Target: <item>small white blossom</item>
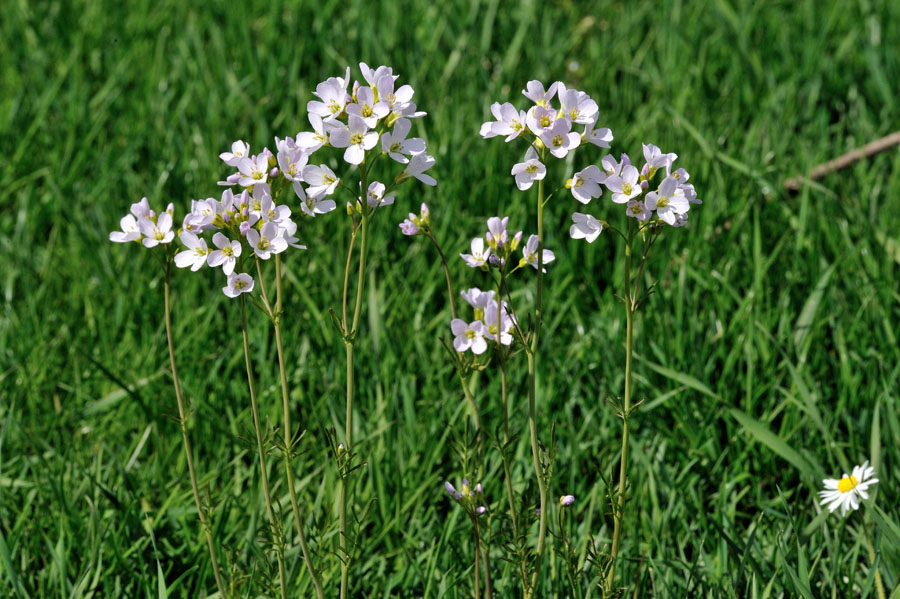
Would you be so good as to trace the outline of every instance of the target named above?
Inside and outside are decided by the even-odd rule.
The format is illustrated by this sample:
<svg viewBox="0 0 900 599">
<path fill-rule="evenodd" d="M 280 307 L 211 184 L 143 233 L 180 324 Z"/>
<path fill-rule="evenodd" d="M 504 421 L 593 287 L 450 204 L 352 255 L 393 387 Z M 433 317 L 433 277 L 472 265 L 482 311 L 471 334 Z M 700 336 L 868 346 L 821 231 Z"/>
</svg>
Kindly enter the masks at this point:
<svg viewBox="0 0 900 599">
<path fill-rule="evenodd" d="M 235 298 L 244 293 L 251 293 L 254 287 L 254 280 L 248 273 L 231 273 L 227 278 L 227 283 L 223 290 L 224 294 L 231 298 Z"/>
<path fill-rule="evenodd" d="M 470 246 L 471 254 L 460 254 L 460 257 L 466 262 L 468 266 L 475 268 L 485 265 L 491 252 L 485 252 L 485 246 L 484 239 L 479 237 L 472 240 Z"/>
<path fill-rule="evenodd" d="M 241 186 L 248 187 L 261 183 L 265 183 L 268 177 L 268 158 L 262 153 L 252 158 L 241 158 L 237 165 L 241 176 L 238 182 Z"/>
<path fill-rule="evenodd" d="M 303 179 L 309 186 L 306 192 L 312 197 L 319 198 L 332 194 L 340 183 L 340 180 L 330 168 L 324 165 L 307 165 L 303 170 Z"/>
<path fill-rule="evenodd" d="M 171 229 L 173 220 L 170 213 L 167 211 L 159 214 L 155 223 L 149 218 L 142 218 L 137 222 L 140 230 L 144 237 L 141 241 L 144 246 L 148 248 L 154 247 L 160 244 L 169 244 L 174 238 L 174 233 Z"/>
<path fill-rule="evenodd" d="M 460 319 L 454 319 L 451 323 L 451 331 L 455 337 L 453 343 L 454 348 L 461 353 L 471 349 L 475 355 L 479 355 L 485 352 L 487 348 L 487 343 L 484 337 L 484 326 L 482 322 L 477 320 L 471 323 L 467 323 Z"/>
<path fill-rule="evenodd" d="M 594 165 L 590 165 L 581 171 L 575 173 L 572 178 L 567 182 L 566 186 L 569 187 L 575 199 L 584 204 L 588 203 L 593 199 L 599 197 L 602 193 L 601 185 L 607 178 L 606 174 L 598 167 Z"/>
<path fill-rule="evenodd" d="M 351 114 L 348 119 L 348 125 L 337 124 L 331 133 L 330 139 L 333 146 L 337 148 L 346 148 L 343 159 L 350 164 L 357 165 L 361 164 L 365 157 L 365 151 L 369 150 L 377 144 L 379 135 L 376 131 L 370 131 L 364 119 Z"/>
<path fill-rule="evenodd" d="M 523 95 L 540 107 L 548 108 L 561 82 L 555 82 L 545 91 L 543 83 L 537 80 L 531 80 L 526 85 L 526 89 L 522 91 Z"/>
<path fill-rule="evenodd" d="M 236 260 L 241 254 L 242 250 L 242 246 L 240 242 L 229 238 L 220 232 L 216 232 L 213 237 L 213 243 L 218 249 L 211 251 L 207 258 L 207 262 L 210 267 L 222 266 L 222 270 L 226 276 L 232 274 L 236 265 Z"/>
<path fill-rule="evenodd" d="M 586 125 L 583 137 L 584 139 L 598 147 L 605 148 L 610 148 L 610 143 L 614 138 L 610 128 L 595 128 L 593 123 Z"/>
<path fill-rule="evenodd" d="M 574 239 L 584 239 L 589 243 L 593 243 L 603 230 L 603 224 L 593 216 L 576 212 L 572 216 L 573 224 L 570 228 L 570 236 Z"/>
<path fill-rule="evenodd" d="M 538 249 L 539 241 L 538 236 L 533 234 L 529 238 L 523 248 L 523 257 L 522 261 L 530 265 L 537 270 L 538 266 Z M 555 260 L 555 255 L 551 250 L 543 249 L 542 258 L 542 263 L 545 265 Z M 545 268 L 542 272 L 546 272 Z"/>
<path fill-rule="evenodd" d="M 560 112 L 574 123 L 587 124 L 594 124 L 598 111 L 598 104 L 585 92 L 573 89 L 568 89 L 562 84 L 560 84 L 557 92 L 560 102 Z"/>
<path fill-rule="evenodd" d="M 551 129 L 557 118 L 558 112 L 551 107 L 534 106 L 530 109 L 526 116 L 526 123 L 531 132 L 539 136 L 545 131 Z"/>
<path fill-rule="evenodd" d="M 621 175 L 614 175 L 610 176 L 604 181 L 604 185 L 612 192 L 612 201 L 616 203 L 625 203 L 643 192 L 639 182 L 639 173 L 636 167 L 629 164 L 622 167 L 621 171 Z"/>
<path fill-rule="evenodd" d="M 530 189 L 535 181 L 542 180 L 546 175 L 546 169 L 545 164 L 541 163 L 536 152 L 533 147 L 529 147 L 523 162 L 515 164 L 510 172 L 515 178 L 516 184 L 519 190 L 526 190 Z"/>
<path fill-rule="evenodd" d="M 136 241 L 140 239 L 141 235 L 140 229 L 137 220 L 133 214 L 129 214 L 120 219 L 120 225 L 121 231 L 114 231 L 109 234 L 109 240 L 118 243 L 124 243 L 132 241 Z"/>
<path fill-rule="evenodd" d="M 384 133 L 381 138 L 382 144 L 382 151 L 387 153 L 393 160 L 404 164 L 409 162 L 407 155 L 419 154 L 425 151 L 426 147 L 424 140 L 420 138 L 407 138 L 411 128 L 411 123 L 408 119 L 400 118 L 395 123 L 392 130 Z"/>
<path fill-rule="evenodd" d="M 544 130 L 540 135 L 540 139 L 555 157 L 560 158 L 564 158 L 570 150 L 577 148 L 581 142 L 581 137 L 578 133 L 571 132 L 571 123 L 566 119 L 557 119 L 550 128 Z"/>
<path fill-rule="evenodd" d="M 190 266 L 192 271 L 196 271 L 206 264 L 209 251 L 205 240 L 188 231 L 182 231 L 178 238 L 188 248 L 176 254 L 173 260 L 178 268 L 185 268 Z"/>
<path fill-rule="evenodd" d="M 524 132 L 526 128 L 526 112 L 517 110 L 511 103 L 503 103 L 500 108 L 500 118 L 491 126 L 496 135 L 506 135 L 505 141 L 509 142 L 516 138 Z"/>
<path fill-rule="evenodd" d="M 314 130 L 313 132 L 302 132 L 297 134 L 296 139 L 296 145 L 309 154 L 311 154 L 323 146 L 328 143 L 328 135 L 326 125 L 321 116 L 310 113 L 308 119 Z"/>
<path fill-rule="evenodd" d="M 659 218 L 670 225 L 674 225 L 676 221 L 676 215 L 680 215 L 686 213 L 689 209 L 690 205 L 682 190 L 678 188 L 677 180 L 673 177 L 668 177 L 661 183 L 657 192 L 651 192 L 647 194 L 646 205 L 649 210 L 655 210 Z"/>
<path fill-rule="evenodd" d="M 407 166 L 397 178 L 401 182 L 411 177 L 415 178 L 429 186 L 435 186 L 437 182 L 432 176 L 423 173 L 434 165 L 435 161 L 433 157 L 423 152 L 412 156 Z"/>
<path fill-rule="evenodd" d="M 287 243 L 283 237 L 279 236 L 278 227 L 274 222 L 268 222 L 258 231 L 252 227 L 248 232 L 246 236 L 249 244 L 259 258 L 265 260 L 269 259 L 273 253 L 276 254 L 283 252 L 287 247 Z"/>
<path fill-rule="evenodd" d="M 286 149 L 278 152 L 277 159 L 281 172 L 289 181 L 296 182 L 302 181 L 302 172 L 308 161 L 308 155 L 301 149 L 290 150 Z"/>
<path fill-rule="evenodd" d="M 637 200 L 630 200 L 626 206 L 626 213 L 628 217 L 636 218 L 639 222 L 646 222 L 651 217 L 651 211 L 643 201 Z"/>
<path fill-rule="evenodd" d="M 241 140 L 239 140 L 232 143 L 231 148 L 231 152 L 224 152 L 219 155 L 221 160 L 230 166 L 237 167 L 241 159 L 249 156 L 249 144 L 247 144 Z"/>
<path fill-rule="evenodd" d="M 369 185 L 366 197 L 366 202 L 368 206 L 373 207 L 385 206 L 393 204 L 395 198 L 392 194 L 386 197 L 384 195 L 386 189 L 385 184 L 375 181 Z"/>
<path fill-rule="evenodd" d="M 371 129 L 376 127 L 380 119 L 388 115 L 390 111 L 390 107 L 388 103 L 382 100 L 376 102 L 375 97 L 375 91 L 370 87 L 362 87 L 357 90 L 356 97 L 356 103 L 349 104 L 346 108 L 347 114 L 361 118 L 367 127 Z"/>
</svg>

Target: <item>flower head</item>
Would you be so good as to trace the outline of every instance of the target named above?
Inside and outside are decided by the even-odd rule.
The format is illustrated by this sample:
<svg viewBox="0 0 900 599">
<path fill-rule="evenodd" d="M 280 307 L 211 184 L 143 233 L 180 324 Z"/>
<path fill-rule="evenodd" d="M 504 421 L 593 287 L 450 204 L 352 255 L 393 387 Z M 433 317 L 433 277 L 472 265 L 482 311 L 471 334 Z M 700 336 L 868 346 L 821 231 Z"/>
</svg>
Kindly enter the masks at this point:
<svg viewBox="0 0 900 599">
<path fill-rule="evenodd" d="M 541 163 L 536 152 L 533 147 L 529 147 L 523 162 L 515 164 L 512 168 L 511 173 L 515 178 L 518 189 L 523 191 L 530 189 L 535 181 L 542 180 L 546 175 L 546 169 L 545 164 Z"/>
<path fill-rule="evenodd" d="M 453 319 L 451 323 L 451 330 L 455 337 L 453 343 L 455 349 L 461 353 L 471 349 L 476 356 L 485 352 L 488 347 L 484 337 L 485 330 L 484 325 L 479 319 L 469 324 L 460 319 Z"/>
<path fill-rule="evenodd" d="M 205 239 L 199 237 L 195 234 L 188 231 L 182 231 L 179 238 L 186 247 L 186 249 L 176 254 L 174 260 L 177 267 L 184 268 L 190 266 L 192 271 L 197 271 L 206 263 L 209 250 Z"/>
<path fill-rule="evenodd" d="M 589 243 L 594 242 L 603 230 L 603 223 L 591 215 L 576 212 L 572 216 L 573 224 L 570 228 L 570 236 L 574 239 L 584 239 Z"/>
<path fill-rule="evenodd" d="M 538 236 L 533 234 L 529 238 L 523 248 L 523 252 L 522 265 L 528 264 L 537 270 L 538 266 L 538 249 L 539 241 Z M 545 265 L 554 260 L 555 256 L 551 250 L 543 249 L 542 258 L 542 263 Z M 546 272 L 545 268 L 542 272 Z"/>
<path fill-rule="evenodd" d="M 491 252 L 485 252 L 485 247 L 484 238 L 473 238 L 470 246 L 471 254 L 460 254 L 460 257 L 466 262 L 468 266 L 475 268 L 485 265 Z"/>
<path fill-rule="evenodd" d="M 244 293 L 251 293 L 254 287 L 254 280 L 248 273 L 233 273 L 228 276 L 226 285 L 223 289 L 224 294 L 231 298 L 235 298 Z"/>
<path fill-rule="evenodd" d="M 827 507 L 832 513 L 840 506 L 842 516 L 846 515 L 847 511 L 858 509 L 861 500 L 869 499 L 869 487 L 879 482 L 875 475 L 874 469 L 865 461 L 862 465 L 854 467 L 850 474 L 844 473 L 841 479 L 823 479 L 825 490 L 819 492 L 821 499 L 820 504 Z"/>
</svg>

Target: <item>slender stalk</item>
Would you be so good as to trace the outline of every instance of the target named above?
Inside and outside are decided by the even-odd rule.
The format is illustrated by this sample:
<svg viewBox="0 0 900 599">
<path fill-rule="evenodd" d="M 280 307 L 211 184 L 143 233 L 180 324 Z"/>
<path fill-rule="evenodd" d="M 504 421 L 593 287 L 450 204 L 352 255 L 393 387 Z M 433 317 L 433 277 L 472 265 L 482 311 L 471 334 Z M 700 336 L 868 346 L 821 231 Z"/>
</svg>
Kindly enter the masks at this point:
<svg viewBox="0 0 900 599">
<path fill-rule="evenodd" d="M 260 463 L 261 477 L 267 510 L 273 535 L 277 534 L 279 525 L 273 506 L 269 485 L 260 419 L 250 355 L 246 313 L 246 302 L 242 293 L 240 298 L 243 345 L 251 403 L 251 409 L 257 444 L 257 450 Z M 278 563 L 280 585 L 282 599 L 286 599 L 287 595 L 283 551 L 281 547 L 276 547 L 276 556 Z"/>
<path fill-rule="evenodd" d="M 351 451 L 352 443 L 352 411 L 354 395 L 354 347 L 361 313 L 368 242 L 369 217 L 363 205 L 359 267 L 358 271 L 356 296 L 352 322 L 348 328 L 347 315 L 347 281 L 349 277 L 350 253 L 348 255 L 342 311 L 346 353 L 346 402 L 345 425 L 345 451 Z M 342 555 L 340 599 L 346 599 L 348 590 L 349 561 L 350 561 L 346 514 L 347 510 L 349 480 L 344 476 L 341 481 L 339 521 L 340 533 L 340 547 Z M 362 189 L 366 189 L 366 178 L 363 170 L 362 181 Z"/>
<path fill-rule="evenodd" d="M 616 498 L 616 506 L 614 510 L 614 529 L 610 557 L 610 567 L 604 587 L 605 595 L 611 594 L 614 587 L 615 579 L 616 560 L 619 549 L 626 483 L 631 395 L 632 359 L 634 313 L 636 304 L 636 288 L 633 294 L 631 285 L 632 245 L 634 236 L 633 225 L 629 222 L 629 230 L 626 242 L 625 253 L 625 295 L 626 319 L 626 359 L 624 392 L 622 445 L 619 474 L 619 482 Z"/>
<path fill-rule="evenodd" d="M 431 231 L 426 234 L 428 238 L 429 238 L 439 254 L 442 262 L 448 288 L 448 294 L 452 318 L 456 320 L 456 314 L 453 289 L 448 264 L 445 256 L 442 250 Z"/>
<path fill-rule="evenodd" d="M 167 257 L 165 272 L 164 298 L 165 310 L 165 322 L 170 362 L 176 399 L 179 413 L 179 421 L 193 495 L 200 522 L 205 533 L 212 566 L 219 595 L 224 599 L 227 597 L 219 569 L 213 541 L 211 527 L 205 512 L 202 506 L 199 489 L 186 422 L 186 412 L 176 367 L 171 320 L 170 285 L 170 276 L 171 260 Z"/>
<path fill-rule="evenodd" d="M 472 519 L 475 531 L 475 549 L 474 572 L 475 599 L 480 599 L 480 583 L 479 579 L 480 563 L 480 536 L 479 527 L 477 521 L 477 516 L 473 516 Z"/>
<path fill-rule="evenodd" d="M 481 415 L 474 398 L 468 385 L 468 378 L 459 373 L 460 382 L 464 392 L 464 395 L 469 404 L 472 409 L 475 421 L 478 438 L 481 439 L 482 430 L 482 420 Z"/>
<path fill-rule="evenodd" d="M 482 551 L 482 558 L 484 569 L 485 599 L 493 599 L 492 579 L 490 571 L 489 550 L 487 543 L 485 543 L 485 546 Z"/>
<path fill-rule="evenodd" d="M 537 296 L 534 315 L 534 329 L 531 340 L 530 349 L 527 353 L 528 357 L 529 405 L 529 429 L 532 452 L 533 464 L 538 483 L 540 498 L 539 534 L 535 554 L 535 561 L 531 584 L 527 597 L 533 597 L 539 580 L 547 527 L 547 507 L 546 503 L 547 493 L 540 461 L 536 416 L 536 375 L 538 363 L 539 336 L 542 318 L 543 276 L 543 219 L 544 197 L 543 179 L 538 184 L 537 213 L 538 256 L 537 263 Z M 541 153 L 541 159 L 544 160 L 544 149 Z"/>
<path fill-rule="evenodd" d="M 324 592 L 312 560 L 303 528 L 303 523 L 295 489 L 293 471 L 291 467 L 291 454 L 293 443 L 290 415 L 289 397 L 285 365 L 281 326 L 282 302 L 282 281 L 280 255 L 275 255 L 276 275 L 276 301 L 273 321 L 275 332 L 281 382 L 283 405 L 284 431 L 284 464 L 296 529 L 299 537 L 304 560 L 311 578 L 315 587 L 318 599 L 324 599 Z"/>
</svg>

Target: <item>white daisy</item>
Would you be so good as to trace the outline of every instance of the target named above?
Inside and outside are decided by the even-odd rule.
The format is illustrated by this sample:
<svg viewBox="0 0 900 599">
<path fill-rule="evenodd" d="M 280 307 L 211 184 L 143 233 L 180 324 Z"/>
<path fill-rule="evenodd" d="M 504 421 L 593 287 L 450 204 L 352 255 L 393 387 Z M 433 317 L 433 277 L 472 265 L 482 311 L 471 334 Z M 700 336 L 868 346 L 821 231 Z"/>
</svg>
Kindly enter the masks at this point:
<svg viewBox="0 0 900 599">
<path fill-rule="evenodd" d="M 868 465 L 868 460 L 861 465 L 854 467 L 851 474 L 844 473 L 842 479 L 823 479 L 825 490 L 819 492 L 821 499 L 821 505 L 826 505 L 831 513 L 841 506 L 841 516 L 845 515 L 849 509 L 857 510 L 861 501 L 869 498 L 868 490 L 870 486 L 878 482 L 878 478 L 873 478 L 875 474 L 874 468 Z"/>
</svg>

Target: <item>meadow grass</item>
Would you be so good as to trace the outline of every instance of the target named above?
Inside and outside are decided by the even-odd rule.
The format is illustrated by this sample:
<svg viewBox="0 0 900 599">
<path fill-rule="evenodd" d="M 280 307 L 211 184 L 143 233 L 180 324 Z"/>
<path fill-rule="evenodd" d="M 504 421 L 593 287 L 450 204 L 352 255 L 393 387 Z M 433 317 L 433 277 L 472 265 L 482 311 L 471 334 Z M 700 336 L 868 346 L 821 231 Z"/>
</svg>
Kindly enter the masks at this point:
<svg viewBox="0 0 900 599">
<path fill-rule="evenodd" d="M 257 148 L 307 128 L 305 104 L 316 82 L 359 62 L 388 64 L 416 89 L 415 101 L 430 114 L 414 131 L 428 137 L 439 187 L 407 190 L 373 222 L 368 295 L 360 341 L 355 439 L 368 464 L 356 484 L 357 512 L 365 508 L 351 597 L 469 598 L 472 549 L 463 516 L 440 490 L 443 480 L 461 475 L 457 448 L 466 443 L 467 408 L 438 338 L 450 332 L 441 265 L 429 245 L 400 236 L 397 222 L 426 200 L 447 253 L 455 257 L 493 214 L 509 214 L 511 227 L 531 229 L 534 203 L 515 190 L 509 169 L 517 156 L 507 145 L 480 140 L 478 129 L 494 99 L 517 101 L 527 79 L 562 80 L 590 92 L 615 135 L 612 151 L 637 153 L 643 140 L 678 153 L 703 201 L 684 230 L 660 240 L 647 275 L 659 285 L 637 321 L 635 395 L 645 399 L 633 429 L 630 493 L 618 572 L 638 597 L 873 597 L 870 559 L 855 530 L 870 520 L 888 593 L 900 583 L 900 434 L 899 153 L 893 150 L 788 196 L 783 179 L 899 127 L 900 4 L 886 1 L 535 2 L 422 2 L 212 3 L 201 8 L 175 1 L 75 2 L 9 0 L 0 19 L 0 344 L 0 595 L 14 597 L 200 597 L 214 585 L 188 482 L 167 363 L 161 276 L 151 256 L 106 241 L 129 204 L 146 194 L 156 205 L 218 195 L 215 183 L 229 171 L 216 156 L 238 137 Z M 617 467 L 620 422 L 605 401 L 623 389 L 624 313 L 614 297 L 624 274 L 615 239 L 604 235 L 591 246 L 567 238 L 574 199 L 560 197 L 547 205 L 546 244 L 558 255 L 546 279 L 539 413 L 544 437 L 555 422 L 557 457 L 550 495 L 575 494 L 572 516 L 582 561 L 589 533 L 601 548 L 610 541 L 612 522 L 603 482 Z M 271 577 L 260 540 L 266 525 L 251 437 L 237 307 L 222 296 L 220 276 L 174 277 L 174 327 L 183 387 L 197 414 L 190 423 L 200 478 L 215 503 L 213 533 L 235 571 L 252 577 L 254 594 Z M 311 539 L 327 587 L 336 588 L 335 470 L 328 460 L 326 430 L 342 426 L 344 349 L 327 311 L 339 305 L 347 226 L 338 212 L 300 229 L 309 250 L 286 257 L 285 338 L 297 422 L 307 431 L 296 466 Z M 869 458 L 878 470 L 877 512 L 867 508 L 845 521 L 818 508 L 819 481 Z M 260 320 L 254 331 L 260 401 L 265 415 L 277 422 L 281 398 L 270 328 Z M 482 374 L 477 395 L 487 423 L 500 422 L 499 379 Z M 310 596 L 312 587 L 295 543 L 286 559 L 293 596 Z M 524 365 L 512 379 L 512 428 L 520 431 L 527 418 Z M 491 462 L 482 483 L 498 513 L 504 502 L 500 464 Z M 533 482 L 527 438 L 517 440 L 516 480 Z M 512 596 L 513 566 L 494 559 L 497 596 Z M 450 262 L 460 287 L 483 283 L 459 259 Z M 587 211 L 611 220 L 614 212 L 605 196 Z M 541 596 L 569 596 L 546 578 Z M 283 482 L 273 490 L 288 508 Z M 563 564 L 550 552 L 551 573 Z"/>
</svg>

